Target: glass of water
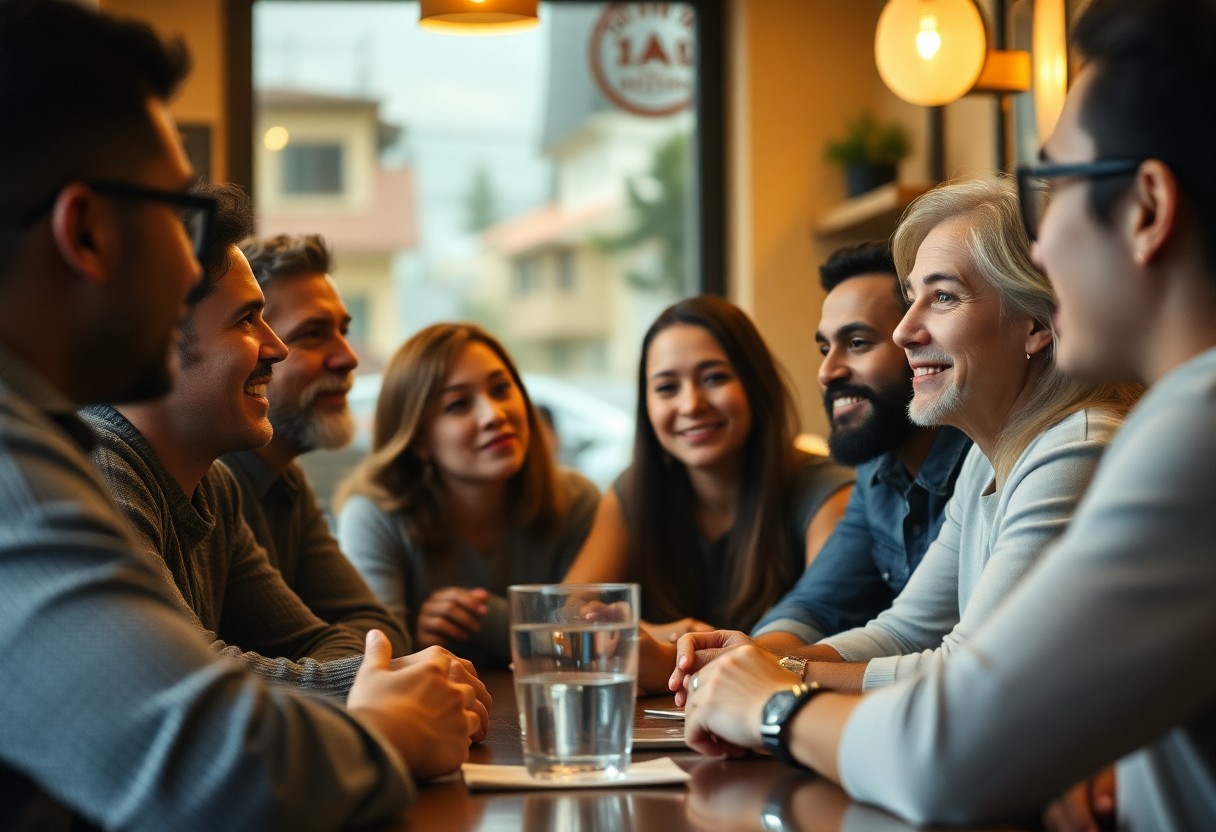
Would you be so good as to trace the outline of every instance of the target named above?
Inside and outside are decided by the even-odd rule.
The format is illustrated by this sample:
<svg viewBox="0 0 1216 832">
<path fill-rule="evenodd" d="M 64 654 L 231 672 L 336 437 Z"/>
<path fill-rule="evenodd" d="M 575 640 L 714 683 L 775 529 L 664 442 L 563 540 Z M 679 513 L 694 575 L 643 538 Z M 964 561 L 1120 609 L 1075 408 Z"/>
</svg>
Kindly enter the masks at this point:
<svg viewBox="0 0 1216 832">
<path fill-rule="evenodd" d="M 515 691 L 519 710 L 525 764 L 530 776 L 545 779 L 595 779 L 620 777 L 626 772 L 630 758 L 637 673 L 637 631 L 639 620 L 639 591 L 637 583 L 567 585 L 543 584 L 508 587 Z"/>
</svg>

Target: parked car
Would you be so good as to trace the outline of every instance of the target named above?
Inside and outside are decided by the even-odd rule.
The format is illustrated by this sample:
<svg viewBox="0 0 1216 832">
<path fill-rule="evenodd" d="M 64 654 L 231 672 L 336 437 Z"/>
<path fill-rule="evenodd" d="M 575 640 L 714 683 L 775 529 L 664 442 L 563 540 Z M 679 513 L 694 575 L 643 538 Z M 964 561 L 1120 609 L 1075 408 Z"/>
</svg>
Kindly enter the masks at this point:
<svg viewBox="0 0 1216 832">
<path fill-rule="evenodd" d="M 618 390 L 610 391 L 618 395 L 601 395 L 569 381 L 539 374 L 523 373 L 524 383 L 534 405 L 546 407 L 552 415 L 558 442 L 558 463 L 580 470 L 603 491 L 629 463 L 633 438 L 633 411 L 627 403 L 627 395 Z M 356 435 L 351 445 L 339 450 L 310 452 L 300 457 L 299 461 L 309 478 L 325 511 L 331 516 L 332 497 L 338 484 L 370 450 L 373 418 L 381 381 L 380 374 L 357 376 L 348 400 L 356 421 Z"/>
</svg>

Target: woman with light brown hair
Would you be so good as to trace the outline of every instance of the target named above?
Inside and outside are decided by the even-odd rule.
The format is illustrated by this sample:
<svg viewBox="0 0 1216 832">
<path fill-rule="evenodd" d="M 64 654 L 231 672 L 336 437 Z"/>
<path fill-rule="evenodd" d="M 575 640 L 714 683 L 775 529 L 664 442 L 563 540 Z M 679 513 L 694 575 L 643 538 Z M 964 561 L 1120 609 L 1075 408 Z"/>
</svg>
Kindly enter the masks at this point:
<svg viewBox="0 0 1216 832">
<path fill-rule="evenodd" d="M 375 413 L 372 452 L 340 487 L 337 498 L 339 537 L 342 547 L 384 604 L 403 620 L 419 648 L 439 644 L 479 664 L 506 664 L 510 656 L 505 590 L 509 584 L 559 581 L 588 533 L 598 501 L 596 487 L 576 472 L 557 468 L 542 433 L 539 417 L 506 350 L 491 334 L 471 323 L 440 323 L 421 330 L 398 349 L 385 370 Z"/>
</svg>

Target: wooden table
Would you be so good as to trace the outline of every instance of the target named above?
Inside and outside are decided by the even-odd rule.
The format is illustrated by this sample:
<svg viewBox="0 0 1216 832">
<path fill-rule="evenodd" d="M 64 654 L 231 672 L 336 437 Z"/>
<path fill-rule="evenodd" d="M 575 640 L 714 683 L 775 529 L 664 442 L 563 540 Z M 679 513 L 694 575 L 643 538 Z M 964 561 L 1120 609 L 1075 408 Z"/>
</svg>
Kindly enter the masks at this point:
<svg viewBox="0 0 1216 832">
<path fill-rule="evenodd" d="M 669 756 L 693 776 L 687 784 L 632 788 L 470 792 L 459 777 L 421 786 L 418 800 L 392 828 L 403 830 L 440 830 L 444 832 L 501 831 L 609 832 L 643 830 L 659 832 L 761 830 L 838 830 L 847 816 L 849 830 L 881 829 L 885 832 L 912 828 L 884 812 L 852 802 L 838 787 L 810 773 L 792 769 L 764 756 L 735 761 L 708 759 L 688 749 L 636 751 L 632 758 L 635 762 Z M 488 739 L 471 750 L 470 762 L 521 765 L 523 761 L 514 689 L 509 671 L 491 671 L 481 675 L 494 698 Z M 642 724 L 644 707 L 673 707 L 671 696 L 639 698 L 634 725 Z"/>
</svg>

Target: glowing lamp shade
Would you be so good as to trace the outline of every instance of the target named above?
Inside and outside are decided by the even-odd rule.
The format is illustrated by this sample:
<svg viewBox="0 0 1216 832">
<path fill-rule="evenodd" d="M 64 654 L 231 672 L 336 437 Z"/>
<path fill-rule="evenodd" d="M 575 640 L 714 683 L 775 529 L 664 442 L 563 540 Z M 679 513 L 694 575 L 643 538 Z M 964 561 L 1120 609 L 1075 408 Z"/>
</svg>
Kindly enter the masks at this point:
<svg viewBox="0 0 1216 832">
<path fill-rule="evenodd" d="M 538 0 L 421 0 L 419 25 L 425 29 L 449 34 L 478 35 L 502 34 L 532 28 L 538 24 Z"/>
<path fill-rule="evenodd" d="M 1053 130 L 1062 109 L 1067 87 L 1069 69 L 1066 39 L 1066 12 L 1064 0 L 1036 0 L 1034 7 L 1033 30 L 1033 82 L 1036 126 L 1040 143 L 1046 140 Z"/>
<path fill-rule="evenodd" d="M 890 0 L 880 14 L 875 41 L 875 57 L 880 76 L 889 89 L 903 100 L 922 106 L 935 106 L 952 102 L 968 92 L 979 78 L 987 54 L 987 42 L 984 21 L 973 0 Z"/>
</svg>

